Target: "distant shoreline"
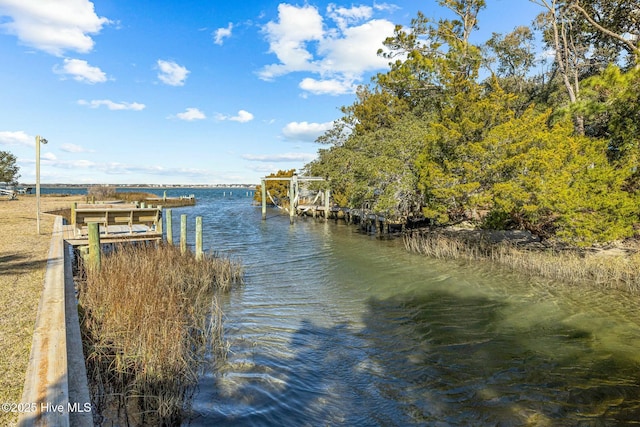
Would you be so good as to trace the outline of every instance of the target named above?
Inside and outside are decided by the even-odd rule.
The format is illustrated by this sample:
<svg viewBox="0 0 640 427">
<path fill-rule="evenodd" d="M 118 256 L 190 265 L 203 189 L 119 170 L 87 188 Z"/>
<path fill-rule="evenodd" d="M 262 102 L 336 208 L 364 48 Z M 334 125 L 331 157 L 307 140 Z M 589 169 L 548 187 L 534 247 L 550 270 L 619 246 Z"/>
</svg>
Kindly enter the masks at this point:
<svg viewBox="0 0 640 427">
<path fill-rule="evenodd" d="M 40 188 L 83 188 L 99 186 L 105 186 L 119 188 L 169 188 L 167 189 L 176 188 L 242 188 L 255 189 L 257 184 L 169 184 L 165 185 L 157 184 L 45 184 L 41 183 Z M 27 183 L 19 183 L 17 187 L 35 187 L 35 184 Z"/>
</svg>

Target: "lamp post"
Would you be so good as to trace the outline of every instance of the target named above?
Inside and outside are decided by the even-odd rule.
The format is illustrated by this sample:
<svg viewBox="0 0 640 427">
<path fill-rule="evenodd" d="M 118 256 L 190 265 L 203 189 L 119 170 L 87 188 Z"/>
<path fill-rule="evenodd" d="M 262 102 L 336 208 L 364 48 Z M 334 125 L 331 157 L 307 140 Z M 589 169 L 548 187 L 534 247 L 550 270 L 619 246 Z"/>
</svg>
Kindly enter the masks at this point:
<svg viewBox="0 0 640 427">
<path fill-rule="evenodd" d="M 37 221 L 37 233 L 40 234 L 40 144 L 47 144 L 48 141 L 46 139 L 42 138 L 38 135 L 36 138 L 36 193 L 37 215 L 36 217 Z"/>
</svg>

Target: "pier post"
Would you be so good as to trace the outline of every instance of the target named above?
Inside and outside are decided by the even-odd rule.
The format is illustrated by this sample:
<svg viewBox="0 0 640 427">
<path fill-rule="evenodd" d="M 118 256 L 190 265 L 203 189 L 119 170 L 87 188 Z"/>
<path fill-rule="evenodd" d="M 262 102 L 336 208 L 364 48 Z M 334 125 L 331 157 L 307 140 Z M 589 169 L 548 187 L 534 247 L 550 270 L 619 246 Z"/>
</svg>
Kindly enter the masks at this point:
<svg viewBox="0 0 640 427">
<path fill-rule="evenodd" d="M 89 253 L 89 267 L 99 272 L 101 265 L 100 238 L 99 223 L 89 223 L 88 226 Z"/>
<path fill-rule="evenodd" d="M 71 211 L 71 224 L 75 225 L 77 217 L 76 216 L 77 202 L 73 202 L 72 204 Z"/>
<path fill-rule="evenodd" d="M 290 224 L 294 224 L 294 218 L 296 210 L 295 207 L 295 178 L 296 180 L 295 174 L 289 182 L 290 183 L 289 190 L 289 201 L 290 205 L 289 209 L 290 219 Z"/>
<path fill-rule="evenodd" d="M 196 235 L 195 240 L 196 256 L 196 260 L 201 260 L 203 257 L 203 247 L 202 224 L 202 217 L 197 215 L 196 220 Z"/>
<path fill-rule="evenodd" d="M 160 215 L 156 231 L 161 234 L 163 233 L 163 229 L 162 212 L 162 205 L 158 205 L 157 208 L 159 211 L 159 215 Z"/>
<path fill-rule="evenodd" d="M 261 183 L 261 196 L 262 216 L 262 220 L 266 220 L 266 180 L 262 178 Z"/>
<path fill-rule="evenodd" d="M 171 245 L 173 245 L 173 241 L 172 222 L 172 209 L 167 209 L 166 212 L 166 218 L 167 238 L 167 243 Z"/>
<path fill-rule="evenodd" d="M 330 191 L 329 189 L 325 189 L 324 192 L 324 201 L 325 215 L 325 219 L 327 220 L 329 219 L 330 211 L 330 201 L 329 203 L 330 195 Z"/>
<path fill-rule="evenodd" d="M 187 248 L 187 215 L 182 213 L 181 217 L 180 230 L 180 245 L 181 253 L 185 255 Z"/>
</svg>

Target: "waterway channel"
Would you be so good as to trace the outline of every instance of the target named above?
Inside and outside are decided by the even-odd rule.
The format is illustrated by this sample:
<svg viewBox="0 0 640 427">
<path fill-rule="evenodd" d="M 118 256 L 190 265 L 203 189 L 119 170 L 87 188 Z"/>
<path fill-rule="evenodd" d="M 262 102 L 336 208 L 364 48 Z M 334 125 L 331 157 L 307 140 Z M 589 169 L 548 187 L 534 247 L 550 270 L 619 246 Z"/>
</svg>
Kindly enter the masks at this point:
<svg viewBox="0 0 640 427">
<path fill-rule="evenodd" d="M 198 195 L 198 206 L 173 212 L 203 216 L 205 247 L 244 262 L 247 284 L 232 291 L 223 303 L 225 335 L 229 348 L 226 360 L 213 361 L 202 377 L 192 405 L 193 415 L 184 425 L 276 426 L 289 425 L 405 426 L 494 425 L 608 425 L 635 424 L 640 418 L 640 299 L 614 291 L 562 286 L 556 283 L 524 277 L 485 266 L 437 261 L 406 253 L 399 240 L 382 240 L 340 223 L 300 219 L 290 226 L 288 217 L 270 209 L 267 221 L 261 221 L 260 211 L 242 189 L 233 191 L 209 190 Z"/>
<path fill-rule="evenodd" d="M 191 228 L 196 216 L 203 216 L 205 248 L 242 261 L 246 270 L 246 284 L 235 289 L 223 300 L 225 340 L 228 345 L 227 359 L 211 358 L 195 393 L 190 417 L 183 426 L 411 426 L 568 426 L 637 425 L 640 421 L 640 298 L 615 291 L 572 286 L 521 276 L 484 265 L 437 261 L 405 252 L 400 240 L 379 239 L 342 223 L 300 218 L 291 226 L 288 217 L 271 208 L 266 221 L 261 221 L 260 206 L 253 206 L 245 190 L 193 190 L 199 203 L 195 207 L 174 209 L 173 215 L 187 214 Z"/>
</svg>

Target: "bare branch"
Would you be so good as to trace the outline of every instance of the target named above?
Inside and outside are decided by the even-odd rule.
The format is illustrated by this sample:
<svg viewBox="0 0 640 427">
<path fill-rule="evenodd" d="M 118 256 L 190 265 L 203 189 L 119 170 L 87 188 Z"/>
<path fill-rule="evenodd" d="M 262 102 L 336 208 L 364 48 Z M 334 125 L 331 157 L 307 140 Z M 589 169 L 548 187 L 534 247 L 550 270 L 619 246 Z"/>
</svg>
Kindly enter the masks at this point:
<svg viewBox="0 0 640 427">
<path fill-rule="evenodd" d="M 602 26 L 592 18 L 586 10 L 580 6 L 577 0 L 573 0 L 568 6 L 576 10 L 582 14 L 588 22 L 601 32 L 621 42 L 625 45 L 632 51 L 636 58 L 636 61 L 640 56 L 640 48 L 632 43 L 631 41 L 625 38 L 621 35 L 614 32 Z"/>
</svg>

